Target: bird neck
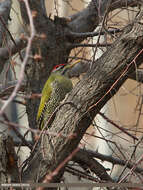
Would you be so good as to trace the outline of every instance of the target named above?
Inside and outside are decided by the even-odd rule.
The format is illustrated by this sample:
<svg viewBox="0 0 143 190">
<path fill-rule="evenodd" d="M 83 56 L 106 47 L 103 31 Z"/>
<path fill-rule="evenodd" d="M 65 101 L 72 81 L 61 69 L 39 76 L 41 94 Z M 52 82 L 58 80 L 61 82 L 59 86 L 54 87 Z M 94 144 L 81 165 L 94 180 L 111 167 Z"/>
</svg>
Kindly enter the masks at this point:
<svg viewBox="0 0 143 190">
<path fill-rule="evenodd" d="M 67 74 L 68 68 L 64 68 L 61 72 L 61 75 L 67 76 Z"/>
<path fill-rule="evenodd" d="M 68 77 L 68 71 L 67 73 L 68 69 L 66 68 L 62 69 L 64 70 L 60 70 L 52 73 L 52 74 L 66 76 L 64 77 Z"/>
</svg>

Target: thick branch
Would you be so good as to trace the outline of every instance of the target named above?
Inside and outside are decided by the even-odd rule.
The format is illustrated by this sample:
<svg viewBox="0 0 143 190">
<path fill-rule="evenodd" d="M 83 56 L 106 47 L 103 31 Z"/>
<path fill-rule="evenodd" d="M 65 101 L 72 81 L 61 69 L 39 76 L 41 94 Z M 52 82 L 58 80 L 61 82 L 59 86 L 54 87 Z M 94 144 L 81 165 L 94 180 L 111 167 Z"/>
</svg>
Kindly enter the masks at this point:
<svg viewBox="0 0 143 190">
<path fill-rule="evenodd" d="M 48 29 L 50 33 L 54 28 L 53 28 L 54 26 L 53 21 L 47 17 L 46 18 L 45 11 L 42 10 L 45 9 L 44 3 L 43 0 L 39 1 L 33 0 L 29 0 L 29 5 L 31 10 L 33 14 L 34 21 L 34 25 L 36 29 L 37 32 L 40 33 L 41 33 L 41 30 L 44 34 L 45 32 L 46 34 Z M 20 5 L 21 13 L 23 20 L 24 23 L 29 24 L 29 19 L 27 13 L 27 11 L 25 5 L 23 1 L 19 1 Z"/>
<path fill-rule="evenodd" d="M 112 178 L 110 177 L 103 166 L 90 155 L 89 155 L 87 151 L 85 150 L 79 149 L 81 150 L 77 152 L 77 153 L 73 158 L 74 161 L 78 163 L 82 166 L 84 166 L 91 171 L 101 179 L 101 180 L 113 182 Z"/>
<path fill-rule="evenodd" d="M 110 156 L 101 154 L 101 153 L 89 150 L 86 150 L 88 155 L 89 155 L 94 158 L 100 159 L 102 161 L 107 161 L 113 164 L 114 165 L 118 165 L 125 166 L 126 164 L 127 168 L 131 169 L 134 165 L 134 163 L 126 162 L 128 161 L 123 160 Z M 143 173 L 143 169 L 139 167 L 136 167 L 135 172 L 142 174 Z"/>
</svg>

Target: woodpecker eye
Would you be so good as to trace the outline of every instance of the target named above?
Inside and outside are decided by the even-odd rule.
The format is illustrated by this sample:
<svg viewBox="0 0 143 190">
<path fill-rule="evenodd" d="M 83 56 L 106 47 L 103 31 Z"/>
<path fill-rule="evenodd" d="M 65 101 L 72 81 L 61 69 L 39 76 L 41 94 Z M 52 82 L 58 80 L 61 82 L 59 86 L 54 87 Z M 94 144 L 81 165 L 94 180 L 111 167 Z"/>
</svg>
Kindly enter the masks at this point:
<svg viewBox="0 0 143 190">
<path fill-rule="evenodd" d="M 56 71 L 64 67 L 66 65 L 64 64 L 61 64 L 57 65 L 54 67 L 52 71 Z"/>
</svg>

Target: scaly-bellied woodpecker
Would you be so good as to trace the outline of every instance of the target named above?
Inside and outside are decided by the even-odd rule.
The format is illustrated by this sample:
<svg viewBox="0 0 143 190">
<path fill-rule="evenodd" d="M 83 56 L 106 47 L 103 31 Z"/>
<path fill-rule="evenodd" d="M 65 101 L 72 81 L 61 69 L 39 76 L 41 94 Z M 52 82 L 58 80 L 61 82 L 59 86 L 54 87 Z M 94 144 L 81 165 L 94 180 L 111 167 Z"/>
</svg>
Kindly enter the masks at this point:
<svg viewBox="0 0 143 190">
<path fill-rule="evenodd" d="M 61 101 L 65 98 L 66 94 L 71 91 L 73 87 L 70 79 L 67 74 L 70 69 L 76 64 L 80 62 L 80 60 L 77 60 L 77 61 L 71 64 L 65 65 L 61 65 L 57 68 L 55 70 L 54 69 L 46 82 L 42 91 L 42 95 L 41 100 L 38 111 L 37 117 L 38 127 L 39 129 L 43 129 L 44 126 L 45 128 L 45 123 L 47 122 L 51 115 L 59 105 Z"/>
</svg>

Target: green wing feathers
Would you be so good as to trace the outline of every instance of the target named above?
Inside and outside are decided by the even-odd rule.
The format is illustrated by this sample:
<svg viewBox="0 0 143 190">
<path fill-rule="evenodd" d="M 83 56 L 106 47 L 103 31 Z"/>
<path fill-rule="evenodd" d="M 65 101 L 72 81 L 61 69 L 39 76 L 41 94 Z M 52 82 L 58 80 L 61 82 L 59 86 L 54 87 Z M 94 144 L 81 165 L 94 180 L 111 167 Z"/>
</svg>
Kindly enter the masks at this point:
<svg viewBox="0 0 143 190">
<path fill-rule="evenodd" d="M 50 116 L 54 111 L 56 108 L 65 97 L 66 94 L 72 90 L 72 83 L 70 79 L 64 76 L 57 73 L 52 73 L 49 78 L 45 84 L 45 85 L 42 91 L 42 95 L 37 116 L 37 119 L 40 130 L 41 129 L 43 128 L 46 121 L 48 121 L 48 120 Z"/>
</svg>

